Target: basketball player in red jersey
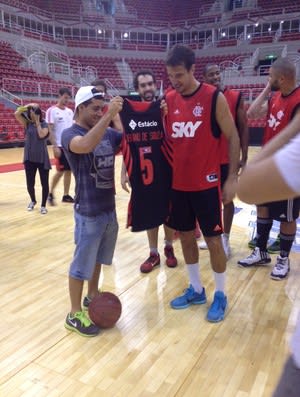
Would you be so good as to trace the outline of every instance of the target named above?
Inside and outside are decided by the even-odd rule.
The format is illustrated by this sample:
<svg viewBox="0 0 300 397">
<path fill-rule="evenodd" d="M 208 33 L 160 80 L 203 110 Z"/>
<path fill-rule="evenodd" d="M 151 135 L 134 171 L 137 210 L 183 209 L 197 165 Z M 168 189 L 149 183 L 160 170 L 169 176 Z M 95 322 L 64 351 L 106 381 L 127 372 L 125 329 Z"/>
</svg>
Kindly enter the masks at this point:
<svg viewBox="0 0 300 397">
<path fill-rule="evenodd" d="M 248 152 L 248 144 L 249 138 L 246 114 L 242 97 L 241 92 L 222 87 L 221 80 L 221 72 L 219 66 L 214 64 L 206 66 L 204 70 L 204 82 L 205 82 L 214 86 L 222 91 L 227 101 L 236 126 L 239 134 L 241 154 L 240 167 L 243 168 L 247 162 Z M 223 206 L 223 220 L 224 232 L 222 235 L 222 240 L 225 253 L 228 259 L 231 255 L 231 248 L 229 243 L 229 239 L 234 213 L 234 203 L 232 201 Z M 227 138 L 223 134 L 221 137 L 221 188 L 222 188 L 227 178 L 228 174 L 229 161 L 228 144 Z M 201 245 L 201 242 L 198 247 L 207 249 L 207 245 Z"/>
<path fill-rule="evenodd" d="M 295 116 L 299 117 L 300 113 L 300 87 L 297 87 L 295 64 L 286 58 L 279 58 L 270 66 L 268 83 L 262 92 L 251 105 L 248 110 L 248 117 L 253 118 L 259 118 L 266 117 L 267 122 L 264 133 L 263 144 L 267 143 L 287 126 Z M 271 258 L 267 251 L 267 243 L 274 219 L 280 222 L 280 255 L 278 255 L 276 262 L 270 275 L 271 279 L 280 280 L 285 279 L 288 275 L 290 268 L 289 256 L 296 233 L 296 221 L 299 215 L 300 203 L 300 198 L 282 201 L 269 203 L 257 206 L 257 233 L 256 246 L 251 254 L 237 263 L 243 267 L 249 267 L 259 265 L 264 265 L 271 262 Z M 277 91 L 268 99 L 272 91 Z"/>
<path fill-rule="evenodd" d="M 126 100 L 123 110 L 120 115 L 124 126 L 124 135 L 129 143 L 126 147 L 127 153 L 124 157 L 125 160 L 122 165 L 121 182 L 122 188 L 129 193 L 128 185 L 132 188 L 129 209 L 129 217 L 128 226 L 131 226 L 132 231 L 139 231 L 146 230 L 147 234 L 150 253 L 149 257 L 141 264 L 140 269 L 141 273 L 148 273 L 160 265 L 160 256 L 158 250 L 158 238 L 159 226 L 163 223 L 167 216 L 169 204 L 168 204 L 171 179 L 171 172 L 165 172 L 168 165 L 167 161 L 162 151 L 164 136 L 160 136 L 159 139 L 151 140 L 151 134 L 146 133 L 146 141 L 137 140 L 135 143 L 129 140 L 129 135 L 138 131 L 139 121 L 143 122 L 147 112 L 152 111 L 153 115 L 152 119 L 158 123 L 158 119 L 161 119 L 160 103 L 155 104 L 156 110 L 150 104 L 156 101 L 155 95 L 157 90 L 155 76 L 150 70 L 140 70 L 135 74 L 133 83 L 136 91 L 140 95 L 142 102 L 149 104 L 152 110 L 146 105 L 147 109 L 142 105 L 143 109 L 133 109 L 134 101 L 130 104 Z M 177 262 L 172 245 L 175 231 L 169 228 L 164 223 L 165 241 L 164 251 L 166 258 L 167 267 L 177 267 Z M 140 183 L 143 179 L 141 176 L 143 168 L 150 169 L 149 161 L 153 170 L 153 180 L 149 183 Z M 130 126 L 131 119 L 136 121 L 138 125 L 134 127 L 133 132 Z M 136 155 L 137 150 L 146 150 L 147 147 L 148 152 L 143 155 Z M 132 169 L 129 177 L 126 171 L 129 168 L 132 161 Z M 136 107 L 141 103 L 136 102 Z M 143 127 L 145 132 L 147 127 Z"/>
<path fill-rule="evenodd" d="M 170 219 L 170 225 L 175 229 L 180 231 L 180 237 L 184 259 L 187 265 L 190 283 L 184 294 L 172 300 L 170 304 L 173 309 L 183 309 L 195 304 L 206 304 L 206 294 L 199 273 L 199 253 L 193 229 L 197 219 L 208 246 L 216 287 L 213 300 L 206 317 L 208 321 L 214 322 L 223 321 L 227 307 L 227 298 L 225 294 L 225 284 L 226 258 L 221 239 L 222 230 L 220 179 L 220 137 L 223 132 L 229 142 L 229 165 L 228 178 L 224 184 L 222 194 L 224 204 L 232 201 L 235 193 L 237 177 L 239 166 L 239 137 L 228 105 L 224 95 L 213 86 L 197 81 L 194 76 L 195 68 L 195 53 L 189 47 L 182 45 L 175 45 L 168 53 L 166 63 L 167 73 L 174 90 L 165 95 L 168 110 L 166 118 L 166 130 L 168 138 L 173 149 L 172 156 L 172 205 Z"/>
</svg>

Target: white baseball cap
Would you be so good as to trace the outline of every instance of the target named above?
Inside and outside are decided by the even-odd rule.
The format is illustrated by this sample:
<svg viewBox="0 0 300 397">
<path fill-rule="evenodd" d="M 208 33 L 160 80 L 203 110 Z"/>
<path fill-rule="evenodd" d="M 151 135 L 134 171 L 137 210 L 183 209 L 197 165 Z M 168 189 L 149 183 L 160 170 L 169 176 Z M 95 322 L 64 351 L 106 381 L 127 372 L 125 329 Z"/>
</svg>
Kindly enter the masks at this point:
<svg viewBox="0 0 300 397">
<path fill-rule="evenodd" d="M 75 96 L 75 111 L 79 105 L 95 97 L 99 97 L 97 98 L 102 99 L 104 98 L 104 93 L 97 90 L 96 87 L 92 86 L 86 86 L 79 88 Z"/>
</svg>

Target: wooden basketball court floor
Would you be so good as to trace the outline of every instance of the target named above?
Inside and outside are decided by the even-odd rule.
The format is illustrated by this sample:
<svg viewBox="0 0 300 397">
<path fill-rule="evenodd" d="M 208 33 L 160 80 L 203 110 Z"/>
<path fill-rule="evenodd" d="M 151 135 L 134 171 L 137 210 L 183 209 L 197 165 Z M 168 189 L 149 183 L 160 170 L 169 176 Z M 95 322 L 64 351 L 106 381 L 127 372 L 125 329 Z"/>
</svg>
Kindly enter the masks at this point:
<svg viewBox="0 0 300 397">
<path fill-rule="evenodd" d="M 72 205 L 62 203 L 50 208 L 47 215 L 41 215 L 37 209 L 30 213 L 26 209 L 29 199 L 26 191 L 24 170 L 0 173 L 0 260 L 0 283 L 1 287 L 0 304 L 0 397 L 30 396 L 147 397 L 270 397 L 279 377 L 288 353 L 288 342 L 295 325 L 297 312 L 300 305 L 299 278 L 300 274 L 299 257 L 294 251 L 291 255 L 292 268 L 288 280 L 280 282 L 269 279 L 270 266 L 246 269 L 237 267 L 237 260 L 248 254 L 247 242 L 250 236 L 249 227 L 234 223 L 231 239 L 233 255 L 228 263 L 227 290 L 229 309 L 225 321 L 217 324 L 209 323 L 204 319 L 214 290 L 214 284 L 207 251 L 200 251 L 201 274 L 208 297 L 208 304 L 176 311 L 169 308 L 169 301 L 187 286 L 187 277 L 179 241 L 173 243 L 180 265 L 173 270 L 164 266 L 163 247 L 163 234 L 160 230 L 159 242 L 162 264 L 160 268 L 147 275 L 139 273 L 139 265 L 148 255 L 146 233 L 132 233 L 125 228 L 128 194 L 121 189 L 119 182 L 121 156 L 116 159 L 117 207 L 120 229 L 113 265 L 105 268 L 100 288 L 117 293 L 123 304 L 122 316 L 115 328 L 103 331 L 96 338 L 84 338 L 65 329 L 64 322 L 69 306 L 67 275 L 74 248 L 73 241 L 73 212 Z M 22 162 L 23 148 L 0 150 L 0 165 Z M 62 194 L 62 180 L 57 187 L 56 197 L 60 198 Z M 37 176 L 37 197 L 40 198 L 40 184 Z M 236 205 L 248 209 L 237 200 Z"/>
</svg>

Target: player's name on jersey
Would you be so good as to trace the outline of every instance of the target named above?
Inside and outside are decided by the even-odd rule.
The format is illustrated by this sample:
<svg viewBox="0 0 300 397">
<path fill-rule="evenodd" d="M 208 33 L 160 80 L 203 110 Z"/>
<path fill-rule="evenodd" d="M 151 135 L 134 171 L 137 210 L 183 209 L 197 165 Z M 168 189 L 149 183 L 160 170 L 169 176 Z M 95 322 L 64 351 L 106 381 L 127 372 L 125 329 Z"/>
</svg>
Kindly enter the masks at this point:
<svg viewBox="0 0 300 397">
<path fill-rule="evenodd" d="M 163 132 L 161 131 L 153 131 L 149 132 L 138 132 L 127 134 L 126 133 L 126 138 L 127 142 L 147 142 L 157 140 L 161 140 L 163 137 Z"/>
</svg>

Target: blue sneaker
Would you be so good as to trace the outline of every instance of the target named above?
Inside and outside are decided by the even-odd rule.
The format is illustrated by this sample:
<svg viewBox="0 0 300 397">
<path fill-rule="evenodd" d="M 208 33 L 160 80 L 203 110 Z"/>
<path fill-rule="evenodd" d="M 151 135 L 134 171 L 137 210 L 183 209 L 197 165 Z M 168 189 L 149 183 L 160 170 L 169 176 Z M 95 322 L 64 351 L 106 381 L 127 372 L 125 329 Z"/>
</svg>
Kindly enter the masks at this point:
<svg viewBox="0 0 300 397">
<path fill-rule="evenodd" d="M 207 316 L 207 320 L 211 322 L 218 322 L 223 320 L 224 319 L 227 307 L 227 298 L 224 294 L 224 293 L 220 291 L 216 291 L 214 295 L 214 299 L 208 311 Z"/>
<path fill-rule="evenodd" d="M 196 293 L 192 285 L 191 285 L 186 289 L 184 290 L 184 294 L 174 299 L 170 302 L 170 306 L 174 309 L 184 309 L 190 306 L 191 305 L 202 304 L 206 303 L 206 296 L 204 287 L 201 293 Z"/>
</svg>

